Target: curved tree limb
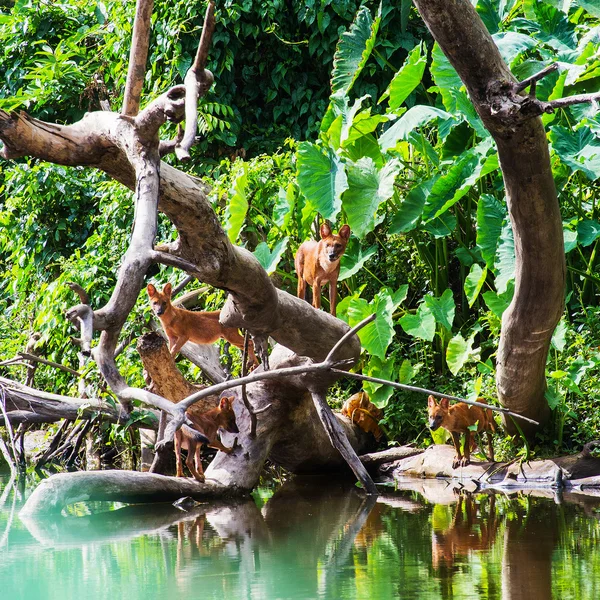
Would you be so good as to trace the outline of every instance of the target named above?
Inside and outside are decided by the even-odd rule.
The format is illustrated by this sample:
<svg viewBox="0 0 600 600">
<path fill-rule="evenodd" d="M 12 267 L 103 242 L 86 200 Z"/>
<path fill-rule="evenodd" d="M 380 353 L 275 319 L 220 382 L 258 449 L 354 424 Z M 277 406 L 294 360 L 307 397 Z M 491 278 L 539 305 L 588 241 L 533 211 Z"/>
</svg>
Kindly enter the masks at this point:
<svg viewBox="0 0 600 600">
<path fill-rule="evenodd" d="M 496 141 L 506 189 L 506 197 L 514 235 L 516 261 L 514 298 L 503 316 L 501 336 L 497 359 L 497 386 L 499 402 L 513 411 L 543 423 L 549 415 L 549 408 L 545 398 L 545 364 L 552 334 L 561 316 L 564 304 L 565 262 L 561 217 L 549 157 L 548 145 L 543 125 L 537 115 L 541 114 L 539 103 L 534 97 L 519 95 L 519 85 L 504 62 L 490 35 L 469 0 L 415 0 L 415 4 L 431 33 L 460 76 L 481 119 Z M 512 422 L 504 421 L 508 430 L 514 430 Z"/>
</svg>

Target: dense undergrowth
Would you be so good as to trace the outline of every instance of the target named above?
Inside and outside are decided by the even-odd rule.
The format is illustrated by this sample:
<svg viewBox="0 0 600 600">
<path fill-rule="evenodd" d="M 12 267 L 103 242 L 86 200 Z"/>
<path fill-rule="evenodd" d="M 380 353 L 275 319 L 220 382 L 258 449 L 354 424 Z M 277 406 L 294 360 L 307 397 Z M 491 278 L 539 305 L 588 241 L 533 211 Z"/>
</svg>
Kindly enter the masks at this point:
<svg viewBox="0 0 600 600">
<path fill-rule="evenodd" d="M 231 240 L 253 251 L 278 286 L 295 294 L 294 252 L 303 240 L 316 234 L 316 218 L 350 224 L 353 234 L 341 266 L 339 316 L 353 325 L 375 311 L 379 319 L 361 333 L 363 352 L 357 371 L 468 398 L 481 396 L 493 403 L 495 360 L 502 314 L 513 293 L 514 251 L 495 146 L 475 112 L 456 73 L 429 37 L 410 2 L 267 1 L 258 9 L 250 2 L 226 2 L 217 8 L 217 27 L 209 64 L 217 83 L 201 104 L 201 141 L 186 168 L 212 184 L 211 200 Z M 69 338 L 75 333 L 63 314 L 75 299 L 65 283 L 75 280 L 89 292 L 94 308 L 102 305 L 110 295 L 133 216 L 131 194 L 99 173 L 24 160 L 0 163 L 0 301 L 0 358 L 10 358 L 23 348 L 32 332 L 41 332 L 40 351 L 51 360 L 76 367 L 76 352 Z M 581 105 L 544 116 L 563 221 L 568 274 L 565 315 L 555 333 L 547 367 L 552 422 L 529 450 L 545 453 L 570 451 L 600 436 L 600 413 L 594 402 L 600 386 L 600 224 L 597 190 L 600 173 L 600 119 L 596 106 Z M 131 27 L 133 3 L 35 2 L 0 2 L 0 110 L 25 109 L 40 119 L 72 123 L 108 96 L 114 109 L 120 108 Z M 516 77 L 522 79 L 558 60 L 561 69 L 538 83 L 537 96 L 544 100 L 600 89 L 600 12 L 591 3 L 524 0 L 478 0 L 477 9 Z M 198 2 L 156 1 L 145 100 L 181 81 L 194 53 L 205 5 Z M 432 443 L 426 424 L 426 396 L 363 384 L 374 402 L 385 409 L 384 425 L 390 443 Z M 36 387 L 76 395 L 77 383 L 70 375 L 44 367 L 36 374 Z M 137 354 L 131 344 L 118 359 L 123 373 L 133 384 L 144 385 Z M 151 313 L 143 293 L 124 333 L 143 333 Z M 338 405 L 361 384 L 343 381 L 331 389 L 331 403 Z M 154 283 L 178 282 L 184 274 L 158 268 L 148 276 Z M 90 394 L 107 395 L 92 364 L 86 374 Z M 203 307 L 219 308 L 224 296 L 217 289 L 202 294 Z M 0 374 L 22 380 L 24 367 L 0 367 Z M 159 237 L 164 242 L 175 235 L 169 223 L 161 219 Z M 516 452 L 509 439 L 496 442 L 504 456 Z M 182 361 L 179 365 L 194 379 L 201 374 Z"/>
</svg>

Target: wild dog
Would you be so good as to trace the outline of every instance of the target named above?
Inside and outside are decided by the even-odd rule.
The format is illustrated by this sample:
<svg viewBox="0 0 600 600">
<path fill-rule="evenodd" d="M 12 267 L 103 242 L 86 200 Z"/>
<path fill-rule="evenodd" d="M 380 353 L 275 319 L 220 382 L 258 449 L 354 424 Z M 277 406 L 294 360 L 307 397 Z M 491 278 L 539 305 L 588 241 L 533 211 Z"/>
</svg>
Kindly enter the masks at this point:
<svg viewBox="0 0 600 600">
<path fill-rule="evenodd" d="M 204 482 L 205 478 L 201 461 L 201 449 L 203 444 L 222 451 L 228 454 L 233 451 L 233 447 L 229 448 L 223 445 L 217 436 L 218 430 L 221 428 L 231 433 L 238 433 L 233 406 L 234 397 L 222 397 L 218 406 L 198 415 L 186 413 L 194 425 L 194 429 L 185 425 L 177 431 L 174 442 L 174 446 L 176 458 L 177 477 L 184 477 L 182 464 L 181 449 L 187 449 L 186 464 L 191 474 L 200 482 Z"/>
<path fill-rule="evenodd" d="M 229 342 L 243 351 L 244 339 L 237 328 L 223 326 L 219 321 L 220 311 L 191 311 L 173 306 L 171 301 L 172 287 L 168 282 L 160 293 L 153 284 L 148 284 L 147 290 L 152 310 L 159 318 L 163 329 L 169 341 L 169 351 L 174 358 L 187 341 L 199 344 L 211 344 L 222 338 Z M 255 367 L 258 363 L 251 340 L 248 346 L 248 363 Z"/>
<path fill-rule="evenodd" d="M 456 456 L 453 462 L 453 468 L 470 465 L 470 452 L 474 443 L 470 426 L 477 424 L 477 433 L 486 431 L 487 439 L 488 453 L 490 460 L 494 460 L 491 434 L 496 431 L 496 427 L 491 410 L 459 402 L 450 406 L 448 398 L 442 398 L 438 404 L 431 394 L 428 398 L 428 406 L 429 426 L 432 431 L 442 427 L 451 433 L 456 452 Z M 461 451 L 460 434 L 465 434 L 464 455 Z M 481 398 L 477 402 L 486 403 Z"/>
<path fill-rule="evenodd" d="M 306 284 L 312 285 L 313 297 L 312 305 L 319 310 L 321 306 L 321 288 L 324 284 L 329 283 L 330 313 L 334 316 L 336 315 L 337 293 L 337 285 L 340 269 L 340 260 L 347 246 L 351 231 L 349 225 L 343 225 L 337 234 L 333 234 L 331 228 L 327 223 L 322 223 L 320 230 L 321 241 L 308 240 L 302 243 L 298 249 L 295 258 L 295 267 L 298 277 L 298 298 L 306 299 Z"/>
</svg>

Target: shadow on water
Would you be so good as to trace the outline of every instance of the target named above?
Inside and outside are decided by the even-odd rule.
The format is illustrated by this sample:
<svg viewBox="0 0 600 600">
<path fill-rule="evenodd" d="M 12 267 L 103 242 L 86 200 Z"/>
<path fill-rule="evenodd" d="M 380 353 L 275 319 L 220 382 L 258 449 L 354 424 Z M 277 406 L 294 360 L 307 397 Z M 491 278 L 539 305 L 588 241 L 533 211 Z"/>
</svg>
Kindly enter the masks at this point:
<svg viewBox="0 0 600 600">
<path fill-rule="evenodd" d="M 259 507 L 252 499 L 230 503 L 201 504 L 185 512 L 171 505 L 135 505 L 99 513 L 19 520 L 17 515 L 23 499 L 18 489 L 0 480 L 0 578 L 3 598 L 31 600 L 116 597 L 166 599 L 181 594 L 205 599 L 336 598 L 493 598 L 514 600 L 524 598 L 598 598 L 600 591 L 591 574 L 600 566 L 599 499 L 574 495 L 543 497 L 463 493 L 440 481 L 412 481 L 405 489 L 368 499 L 355 488 L 330 480 L 291 480 Z"/>
</svg>

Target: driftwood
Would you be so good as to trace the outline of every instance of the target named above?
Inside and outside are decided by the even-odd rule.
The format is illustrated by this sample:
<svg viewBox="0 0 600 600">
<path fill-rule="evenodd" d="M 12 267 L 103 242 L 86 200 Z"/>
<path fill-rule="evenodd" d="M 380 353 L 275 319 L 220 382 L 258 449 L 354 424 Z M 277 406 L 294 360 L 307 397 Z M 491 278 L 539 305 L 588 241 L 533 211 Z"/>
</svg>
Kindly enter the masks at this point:
<svg viewBox="0 0 600 600">
<path fill-rule="evenodd" d="M 100 414 L 106 421 L 117 423 L 122 417 L 121 411 L 113 405 L 100 400 L 89 398 L 74 398 L 45 392 L 29 387 L 6 378 L 0 376 L 0 384 L 6 397 L 6 412 L 11 423 L 37 423 L 54 422 L 64 419 L 70 420 L 91 419 Z M 5 421 L 4 416 L 0 415 L 0 425 L 4 425 Z"/>
</svg>

